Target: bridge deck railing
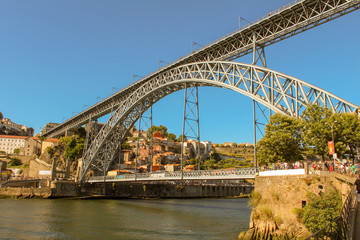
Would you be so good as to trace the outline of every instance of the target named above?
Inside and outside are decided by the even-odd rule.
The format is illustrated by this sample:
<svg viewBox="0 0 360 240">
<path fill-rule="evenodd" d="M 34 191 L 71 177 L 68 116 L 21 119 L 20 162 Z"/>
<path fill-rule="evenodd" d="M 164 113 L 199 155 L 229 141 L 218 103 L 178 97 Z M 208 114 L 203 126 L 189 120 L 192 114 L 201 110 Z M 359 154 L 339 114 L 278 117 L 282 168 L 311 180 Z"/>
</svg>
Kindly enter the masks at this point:
<svg viewBox="0 0 360 240">
<path fill-rule="evenodd" d="M 254 178 L 256 173 L 256 168 L 248 168 L 246 169 L 234 169 L 212 170 L 188 171 L 163 172 L 145 173 L 129 174 L 125 174 L 113 176 L 97 176 L 88 178 L 88 182 L 113 181 L 126 181 L 141 180 L 145 181 L 166 180 L 196 179 L 226 179 L 249 178 Z"/>
</svg>

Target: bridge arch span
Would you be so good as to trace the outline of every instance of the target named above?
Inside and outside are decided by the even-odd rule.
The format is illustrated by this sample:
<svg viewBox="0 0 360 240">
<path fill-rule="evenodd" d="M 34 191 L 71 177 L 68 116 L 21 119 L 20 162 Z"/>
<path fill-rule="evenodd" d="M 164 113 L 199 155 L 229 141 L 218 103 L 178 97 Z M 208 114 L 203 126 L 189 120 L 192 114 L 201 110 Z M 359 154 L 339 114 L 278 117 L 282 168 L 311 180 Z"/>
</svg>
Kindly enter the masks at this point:
<svg viewBox="0 0 360 240">
<path fill-rule="evenodd" d="M 309 104 L 315 103 L 321 105 L 326 106 L 334 112 L 353 112 L 359 107 L 338 97 L 322 89 L 290 76 L 265 68 L 253 65 L 234 62 L 228 62 L 212 61 L 210 62 L 201 62 L 188 64 L 173 68 L 149 80 L 133 91 L 126 100 L 121 103 L 98 134 L 84 154 L 81 168 L 80 181 L 83 181 L 87 172 L 92 169 L 97 169 L 100 171 L 107 171 L 111 161 L 114 157 L 121 141 L 143 112 L 159 100 L 172 93 L 188 87 L 199 86 L 212 86 L 230 89 L 236 91 L 253 99 L 276 112 L 292 116 L 299 117 L 299 113 Z"/>
</svg>

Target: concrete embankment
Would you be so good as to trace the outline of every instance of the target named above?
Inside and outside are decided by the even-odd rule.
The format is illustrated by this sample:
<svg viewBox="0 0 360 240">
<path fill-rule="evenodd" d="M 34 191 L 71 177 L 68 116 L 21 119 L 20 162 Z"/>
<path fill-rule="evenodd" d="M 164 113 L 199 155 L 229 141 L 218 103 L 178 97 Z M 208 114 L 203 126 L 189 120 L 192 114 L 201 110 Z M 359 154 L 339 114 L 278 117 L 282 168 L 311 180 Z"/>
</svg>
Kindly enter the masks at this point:
<svg viewBox="0 0 360 240">
<path fill-rule="evenodd" d="M 252 184 L 221 184 L 215 185 L 187 184 L 175 183 L 177 184 L 161 183 L 122 182 L 106 183 L 88 183 L 80 185 L 78 183 L 61 181 L 50 183 L 48 187 L 35 188 L 13 187 L 4 187 L 0 188 L 0 195 L 12 197 L 31 198 L 35 197 L 44 198 L 96 198 L 100 197 L 107 198 L 208 198 L 241 196 L 249 194 L 253 189 Z"/>
</svg>

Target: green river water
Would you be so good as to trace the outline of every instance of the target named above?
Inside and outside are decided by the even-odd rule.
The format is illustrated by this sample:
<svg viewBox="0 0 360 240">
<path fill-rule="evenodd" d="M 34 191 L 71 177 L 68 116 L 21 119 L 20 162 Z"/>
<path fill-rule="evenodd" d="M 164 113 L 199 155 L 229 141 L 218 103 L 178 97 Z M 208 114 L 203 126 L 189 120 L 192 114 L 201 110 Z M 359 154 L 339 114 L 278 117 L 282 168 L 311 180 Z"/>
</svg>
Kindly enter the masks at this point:
<svg viewBox="0 0 360 240">
<path fill-rule="evenodd" d="M 0 199 L 0 239 L 130 239 L 152 239 L 156 240 L 169 239 L 236 239 L 240 232 L 248 229 L 251 210 L 248 204 L 248 199 L 179 199 L 157 200 L 69 200 L 11 199 Z"/>
</svg>

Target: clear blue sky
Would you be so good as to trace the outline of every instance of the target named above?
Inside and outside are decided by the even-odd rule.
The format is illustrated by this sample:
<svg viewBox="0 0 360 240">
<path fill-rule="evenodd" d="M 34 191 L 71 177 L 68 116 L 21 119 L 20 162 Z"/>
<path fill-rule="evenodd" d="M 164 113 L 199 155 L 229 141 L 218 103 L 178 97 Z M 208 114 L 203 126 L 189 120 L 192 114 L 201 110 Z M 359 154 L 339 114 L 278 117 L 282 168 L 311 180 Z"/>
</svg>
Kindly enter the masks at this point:
<svg viewBox="0 0 360 240">
<path fill-rule="evenodd" d="M 15 122 L 34 128 L 36 133 L 48 122 L 61 122 L 66 118 L 71 117 L 73 112 L 81 112 L 84 106 L 95 104 L 98 96 L 104 98 L 112 94 L 112 87 L 123 88 L 131 83 L 133 74 L 145 76 L 158 69 L 158 60 L 170 62 L 190 52 L 192 41 L 202 44 L 206 44 L 238 28 L 238 16 L 253 21 L 291 2 L 282 0 L 225 0 L 221 1 L 207 0 L 184 0 L 180 1 L 158 0 L 151 1 L 145 0 L 124 1 L 120 0 L 34 0 L 30 1 L 16 0 L 1 0 L 0 8 L 0 111 Z M 359 93 L 360 87 L 360 33 L 359 28 L 360 10 L 349 14 L 266 48 L 266 54 L 268 67 L 316 85 L 355 104 L 360 105 Z M 225 141 L 238 142 L 253 142 L 252 117 L 252 101 L 238 93 L 216 88 L 200 88 L 200 97 L 201 139 L 220 143 Z M 176 135 L 181 135 L 183 107 L 183 91 L 165 97 L 154 106 L 154 124 L 167 126 Z M 250 59 L 245 57 L 236 61 L 250 63 Z"/>
</svg>

